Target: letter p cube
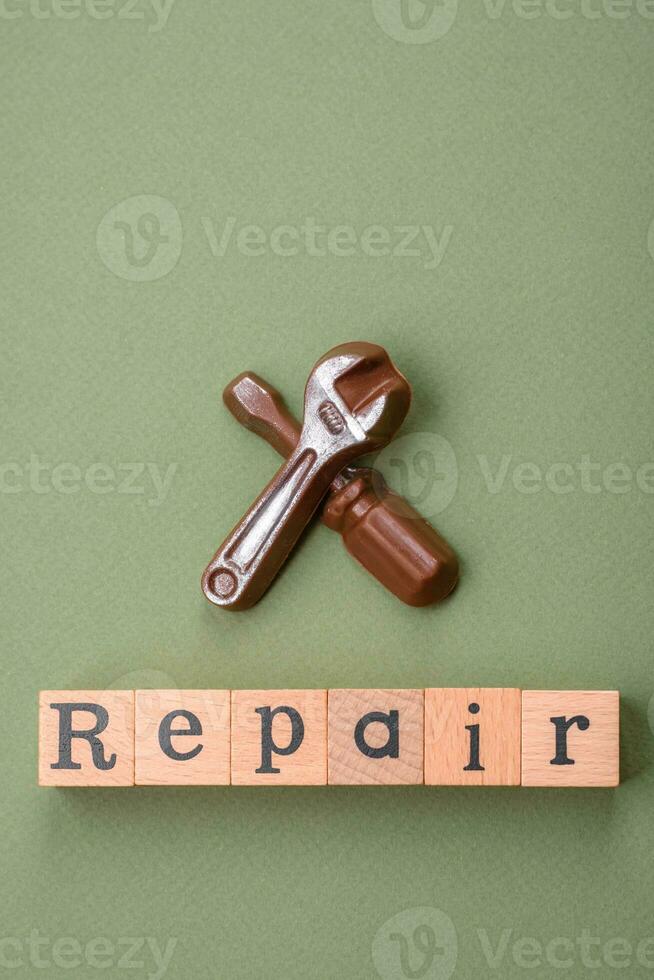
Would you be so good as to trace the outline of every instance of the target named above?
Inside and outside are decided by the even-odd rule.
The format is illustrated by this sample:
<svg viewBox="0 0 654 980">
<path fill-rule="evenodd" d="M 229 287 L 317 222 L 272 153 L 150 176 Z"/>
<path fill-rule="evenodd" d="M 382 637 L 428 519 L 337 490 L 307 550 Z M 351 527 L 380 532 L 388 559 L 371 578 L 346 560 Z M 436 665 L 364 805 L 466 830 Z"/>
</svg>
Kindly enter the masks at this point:
<svg viewBox="0 0 654 980">
<path fill-rule="evenodd" d="M 326 745 L 327 735 L 327 690 L 233 690 L 232 697 L 231 781 L 233 785 L 325 785 L 327 781 Z"/>
</svg>

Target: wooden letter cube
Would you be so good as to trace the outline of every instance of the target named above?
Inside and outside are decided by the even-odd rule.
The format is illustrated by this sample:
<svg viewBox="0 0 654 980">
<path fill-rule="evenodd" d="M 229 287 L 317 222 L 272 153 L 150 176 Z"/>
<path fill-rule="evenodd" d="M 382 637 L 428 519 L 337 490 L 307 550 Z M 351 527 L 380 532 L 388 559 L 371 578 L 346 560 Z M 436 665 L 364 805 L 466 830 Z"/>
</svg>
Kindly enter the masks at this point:
<svg viewBox="0 0 654 980">
<path fill-rule="evenodd" d="M 232 725 L 231 780 L 233 785 L 324 785 L 327 781 L 326 753 L 327 733 L 327 690 L 248 690 L 232 692 Z"/>
<path fill-rule="evenodd" d="M 134 691 L 40 691 L 39 702 L 39 785 L 70 787 L 92 786 L 107 787 L 130 786 L 134 785 Z"/>
<path fill-rule="evenodd" d="M 136 785 L 224 785 L 230 783 L 230 692 L 226 690 L 138 690 L 135 699 L 135 728 L 136 734 L 135 779 Z"/>
<path fill-rule="evenodd" d="M 477 689 L 426 689 L 425 694 L 425 783 L 429 785 L 460 785 L 483 786 L 520 784 L 520 691 L 516 689 Z"/>
<path fill-rule="evenodd" d="M 619 691 L 524 691 L 522 697 L 522 786 L 613 787 L 619 785 Z"/>
<path fill-rule="evenodd" d="M 424 690 L 335 689 L 328 692 L 328 781 L 330 785 L 391 785 L 423 783 L 423 738 Z"/>
</svg>

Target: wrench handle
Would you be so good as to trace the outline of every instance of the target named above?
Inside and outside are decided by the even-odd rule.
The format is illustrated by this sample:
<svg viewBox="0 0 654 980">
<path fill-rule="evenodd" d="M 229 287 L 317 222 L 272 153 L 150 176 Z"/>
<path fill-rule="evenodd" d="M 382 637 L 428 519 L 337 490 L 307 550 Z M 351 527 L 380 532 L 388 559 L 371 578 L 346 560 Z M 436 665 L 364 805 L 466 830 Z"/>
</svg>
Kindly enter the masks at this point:
<svg viewBox="0 0 654 980">
<path fill-rule="evenodd" d="M 202 579 L 202 588 L 205 595 L 211 602 L 224 608 L 240 610 L 249 608 L 257 602 L 274 578 L 328 489 L 332 479 L 342 464 L 332 461 L 319 465 L 317 452 L 309 447 L 298 446 L 222 544 L 205 570 Z"/>
</svg>

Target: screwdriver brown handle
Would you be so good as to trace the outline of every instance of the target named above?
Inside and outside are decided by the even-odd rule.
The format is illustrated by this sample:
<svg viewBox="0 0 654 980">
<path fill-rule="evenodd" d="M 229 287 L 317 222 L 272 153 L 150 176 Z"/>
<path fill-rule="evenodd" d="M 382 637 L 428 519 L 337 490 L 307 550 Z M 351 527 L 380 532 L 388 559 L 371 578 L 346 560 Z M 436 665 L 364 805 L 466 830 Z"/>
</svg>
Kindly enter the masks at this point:
<svg viewBox="0 0 654 980">
<path fill-rule="evenodd" d="M 439 601 L 451 592 L 458 580 L 458 559 L 449 544 L 406 500 L 389 490 L 379 472 L 366 468 L 348 467 L 333 482 L 321 516 L 325 524 L 342 535 L 347 550 L 383 585 L 404 602 L 413 606 L 425 606 Z M 279 392 L 254 373 L 244 372 L 227 385 L 223 393 L 224 404 L 240 423 L 263 438 L 281 455 L 288 456 L 293 452 L 301 427 L 291 414 Z"/>
<path fill-rule="evenodd" d="M 357 468 L 354 475 L 342 489 L 331 492 L 323 509 L 322 518 L 326 525 L 341 534 L 347 551 L 383 585 L 405 603 L 417 607 L 430 605 L 444 599 L 454 588 L 458 579 L 458 560 L 453 550 L 437 531 L 404 499 L 390 490 L 379 472 L 371 469 Z"/>
</svg>

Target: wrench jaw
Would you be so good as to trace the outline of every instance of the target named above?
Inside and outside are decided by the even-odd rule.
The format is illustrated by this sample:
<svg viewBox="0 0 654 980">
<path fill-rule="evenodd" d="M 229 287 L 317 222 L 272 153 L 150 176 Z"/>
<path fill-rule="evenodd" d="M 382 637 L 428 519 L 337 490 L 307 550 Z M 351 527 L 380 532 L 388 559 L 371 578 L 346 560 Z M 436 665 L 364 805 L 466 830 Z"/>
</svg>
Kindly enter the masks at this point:
<svg viewBox="0 0 654 980">
<path fill-rule="evenodd" d="M 343 451 L 351 458 L 351 448 L 356 445 L 362 455 L 386 445 L 404 420 L 410 406 L 411 392 L 409 383 L 393 364 L 382 347 L 364 342 L 354 342 L 335 347 L 320 359 L 308 381 L 305 391 L 304 433 L 314 445 L 318 443 L 333 454 Z"/>
<path fill-rule="evenodd" d="M 380 449 L 390 442 L 407 415 L 411 400 L 411 389 L 403 377 L 398 373 L 398 377 L 390 382 L 369 402 L 361 408 L 357 415 L 357 419 L 366 432 L 369 447 L 368 451 Z"/>
</svg>

